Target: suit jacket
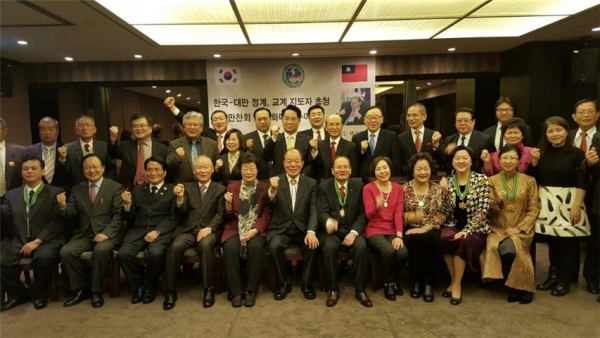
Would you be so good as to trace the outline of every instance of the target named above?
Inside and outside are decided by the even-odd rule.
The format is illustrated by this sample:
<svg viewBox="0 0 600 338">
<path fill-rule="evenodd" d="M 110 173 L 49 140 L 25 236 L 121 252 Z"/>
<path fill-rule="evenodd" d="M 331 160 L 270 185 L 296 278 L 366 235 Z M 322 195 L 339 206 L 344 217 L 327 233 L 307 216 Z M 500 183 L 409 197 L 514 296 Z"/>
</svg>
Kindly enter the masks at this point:
<svg viewBox="0 0 600 338">
<path fill-rule="evenodd" d="M 178 208 L 182 218 L 180 225 L 174 229 L 173 237 L 192 230 L 195 237 L 202 228 L 210 227 L 219 239 L 221 234 L 223 220 L 225 187 L 215 182 L 211 182 L 203 197 L 201 196 L 200 187 L 198 182 L 193 182 L 189 183 L 184 183 L 185 189 L 184 203 Z"/>
<path fill-rule="evenodd" d="M 108 143 L 108 154 L 113 158 L 122 160 L 121 168 L 118 177 L 118 182 L 127 187 L 133 187 L 136 172 L 138 145 L 137 140 L 127 140 L 120 142 L 116 142 L 113 144 Z M 151 143 L 152 151 L 152 156 L 163 159 L 163 160 L 167 158 L 167 152 L 168 148 L 163 144 L 153 139 Z"/>
<path fill-rule="evenodd" d="M 409 163 L 410 158 L 415 155 L 417 152 L 413 139 L 412 130 L 410 127 L 408 129 L 398 135 L 398 139 L 400 144 L 400 151 L 401 159 L 400 164 L 401 168 L 400 173 L 403 176 L 411 176 L 413 172 L 410 172 Z M 435 162 L 439 153 L 433 150 L 432 137 L 434 131 L 428 128 L 425 128 L 424 133 L 421 138 L 422 140 L 421 152 L 428 152 L 433 158 Z M 431 168 L 433 173 L 435 173 L 436 168 Z"/>
<path fill-rule="evenodd" d="M 331 170 L 333 164 L 333 160 L 331 157 L 331 140 L 324 140 L 318 143 L 318 149 L 319 153 L 317 157 L 313 160 L 312 164 L 314 176 L 315 179 L 324 179 L 333 177 Z M 359 177 L 358 162 L 358 151 L 355 144 L 340 137 L 336 152 L 336 156 L 345 156 L 349 158 L 352 170 L 351 177 Z"/>
<path fill-rule="evenodd" d="M 222 182 L 225 187 L 232 181 L 242 180 L 242 175 L 240 165 L 240 159 L 244 152 L 241 151 L 232 171 L 230 173 L 230 167 L 228 157 L 228 152 L 220 156 L 221 161 L 223 162 L 223 166 L 218 169 L 220 170 L 215 171 L 213 175 L 213 180 Z"/>
<path fill-rule="evenodd" d="M 79 140 L 66 144 L 67 150 L 67 160 L 64 165 L 68 179 L 68 186 L 71 187 L 81 182 L 86 181 L 86 179 L 83 174 L 82 165 L 82 159 L 84 156 L 84 151 L 81 146 L 80 140 Z M 105 177 L 115 181 L 117 178 L 117 173 L 115 160 L 108 155 L 108 146 L 106 142 L 98 140 L 93 140 L 93 153 L 100 157 L 105 166 L 104 178 Z"/>
<path fill-rule="evenodd" d="M 273 236 L 285 233 L 287 229 L 294 226 L 304 233 L 310 230 L 316 233 L 318 228 L 317 193 L 317 184 L 315 180 L 304 175 L 298 176 L 297 189 L 295 203 L 295 207 L 292 209 L 292 199 L 288 180 L 286 173 L 279 176 L 279 184 L 276 195 L 271 201 L 267 193 L 265 197 L 273 211 L 267 234 L 267 239 L 270 240 Z"/>
<path fill-rule="evenodd" d="M 488 234 L 490 231 L 487 215 L 490 207 L 490 185 L 487 176 L 477 173 L 473 173 L 471 179 L 469 191 L 466 198 L 467 223 L 462 230 L 470 234 L 475 233 Z M 457 221 L 454 215 L 454 210 L 456 206 L 456 188 L 453 180 L 449 176 L 448 183 L 448 194 L 444 197 L 443 207 L 447 216 L 444 227 L 456 227 Z"/>
<path fill-rule="evenodd" d="M 483 164 L 480 159 L 482 151 L 486 148 L 491 155 L 496 150 L 492 139 L 489 135 L 479 131 L 473 130 L 467 146 L 472 149 L 475 154 L 475 160 L 473 163 L 472 167 L 475 172 L 481 173 Z M 459 144 L 460 133 L 455 133 L 455 134 L 448 136 L 439 150 L 441 155 L 439 156 L 442 162 L 440 165 L 445 167 L 447 172 L 451 172 L 452 168 L 451 164 L 447 163 L 447 156 L 445 153 L 446 146 L 451 143 Z"/>
<path fill-rule="evenodd" d="M 285 137 L 285 133 L 280 133 L 277 138 L 277 142 L 273 142 L 272 138 L 269 138 L 266 143 L 262 154 L 265 161 L 272 161 L 273 163 L 269 176 L 271 177 L 280 175 L 284 173 L 283 160 L 285 153 L 287 150 L 287 145 Z M 296 133 L 295 148 L 301 152 L 304 162 L 304 166 L 302 172 L 304 174 L 312 177 L 311 156 L 311 147 L 309 142 L 311 138 L 310 138 L 304 134 Z"/>
<path fill-rule="evenodd" d="M 204 130 L 203 130 L 201 134 L 202 137 L 205 137 L 215 141 L 217 141 L 217 135 L 213 128 L 208 128 Z M 175 119 L 180 123 L 183 124 L 183 116 L 186 114 L 180 111 L 180 113 L 176 115 L 174 115 Z"/>
<path fill-rule="evenodd" d="M 54 175 L 51 183 L 50 184 L 54 186 L 64 188 L 68 186 L 68 177 L 66 171 L 65 165 L 60 162 L 57 148 L 62 146 L 61 142 L 57 142 L 55 152 L 55 158 Z M 40 142 L 27 147 L 26 156 L 33 156 L 38 158 L 43 159 L 43 154 L 42 143 Z M 44 177 L 43 179 L 44 183 L 48 183 Z M 48 164 L 45 165 L 48 167 Z"/>
<path fill-rule="evenodd" d="M 106 178 L 104 178 L 96 196 L 95 202 L 92 205 L 89 195 L 89 181 L 79 183 L 73 187 L 65 209 L 60 212 L 67 218 L 72 218 L 78 215 L 78 226 L 74 231 L 73 239 L 81 238 L 92 233 L 95 235 L 102 233 L 111 239 L 115 244 L 121 244 L 125 229 L 121 213 L 123 208 L 123 203 L 121 195 L 124 190 L 123 185 Z"/>
<path fill-rule="evenodd" d="M 342 103 L 342 105 L 340 111 L 343 109 L 346 113 L 343 115 L 341 115 L 342 119 L 342 123 L 346 125 L 364 125 L 364 115 L 369 107 L 365 101 L 362 101 L 358 111 L 361 115 L 361 119 L 354 119 L 354 121 L 350 122 L 347 123 L 347 119 L 349 118 L 352 111 L 350 101 L 346 101 Z"/>
<path fill-rule="evenodd" d="M 258 131 L 254 131 L 244 135 L 244 140 L 252 139 L 254 142 L 254 147 L 250 150 L 258 159 L 258 172 L 257 179 L 268 179 L 269 177 L 270 166 L 268 161 L 263 160 L 263 146 Z"/>
<path fill-rule="evenodd" d="M 20 186 L 22 181 L 21 171 L 22 159 L 25 157 L 27 150 L 25 147 L 18 145 L 13 144 L 5 143 L 6 148 L 5 153 L 5 162 L 4 164 L 5 168 L 6 190 L 7 192 Z"/>
<path fill-rule="evenodd" d="M 359 235 L 363 235 L 367 222 L 364 206 L 362 202 L 362 195 L 363 183 L 358 179 L 350 179 L 347 184 L 346 203 L 344 209 L 347 220 L 346 227 L 341 224 L 342 217 L 340 213 L 341 208 L 335 188 L 335 179 L 331 178 L 321 182 L 319 185 L 318 196 L 319 219 L 320 231 L 326 234 L 326 222 L 328 218 L 333 218 L 339 221 L 338 232 L 347 235 L 351 230 L 355 230 Z"/>
<path fill-rule="evenodd" d="M 231 237 L 239 234 L 238 222 L 239 212 L 239 196 L 242 183 L 243 182 L 239 181 L 228 185 L 227 192 L 231 192 L 233 196 L 232 205 L 232 210 L 225 210 L 224 217 L 224 221 L 225 221 L 223 234 L 221 238 L 221 242 L 224 242 Z M 258 181 L 257 191 L 258 213 L 256 222 L 252 228 L 258 230 L 258 235 L 265 237 L 271 216 L 271 210 L 268 204 L 264 202 L 269 198 L 267 197 L 268 185 L 264 182 Z"/>
<path fill-rule="evenodd" d="M 56 197 L 64 189 L 45 184 L 41 190 L 35 202 L 30 210 L 29 223 L 29 237 L 28 234 L 28 225 L 26 213 L 26 205 L 24 195 L 25 186 L 23 186 L 13 189 L 6 193 L 2 206 L 2 213 L 3 219 L 13 228 L 9 230 L 13 235 L 13 242 L 16 246 L 21 247 L 29 241 L 34 239 L 39 238 L 45 242 L 51 243 L 64 244 L 64 220 L 59 214 L 59 209 Z"/>
<path fill-rule="evenodd" d="M 366 130 L 357 134 L 352 137 L 352 141 L 356 146 L 359 157 L 359 174 L 363 179 L 364 183 L 368 182 L 371 175 L 370 170 L 371 163 L 375 157 L 386 156 L 391 160 L 393 165 L 392 170 L 392 176 L 399 176 L 401 171 L 400 168 L 400 148 L 398 142 L 397 134 L 392 131 L 380 128 L 378 139 L 376 142 L 376 146 L 373 155 L 368 148 L 364 154 L 360 154 L 361 146 L 361 141 L 369 141 L 370 132 Z"/>
<path fill-rule="evenodd" d="M 525 135 L 523 135 L 523 139 L 522 143 L 526 146 L 531 147 L 535 147 L 536 145 L 533 139 L 532 130 L 530 126 L 526 125 Z M 491 137 L 492 144 L 496 145 L 495 144 L 496 135 L 497 129 L 497 124 L 483 130 L 483 133 L 490 135 Z"/>
<path fill-rule="evenodd" d="M 303 134 L 309 137 L 309 140 L 314 138 L 312 126 L 311 128 L 304 130 L 298 132 L 302 134 Z M 328 141 L 330 140 L 329 135 L 324 129 L 322 130 L 321 141 L 325 140 Z"/>
<path fill-rule="evenodd" d="M 584 200 L 587 208 L 593 213 L 600 216 L 600 164 L 596 164 L 595 166 L 591 167 L 587 165 L 587 161 L 584 160 L 582 164 L 588 174 L 589 183 L 585 198 Z M 592 138 L 592 143 L 590 148 L 595 148 L 596 152 L 600 153 L 600 133 L 596 132 Z"/>
<path fill-rule="evenodd" d="M 160 236 L 156 239 L 166 238 L 171 239 L 173 230 L 179 222 L 179 213 L 176 204 L 176 198 L 173 192 L 173 186 L 163 182 L 163 186 L 157 192 L 153 197 L 148 183 L 134 188 L 132 192 L 132 202 L 128 212 L 123 209 L 123 218 L 127 223 L 127 231 L 123 240 L 124 243 L 131 243 L 142 238 L 149 232 L 155 230 L 160 231 Z"/>
<path fill-rule="evenodd" d="M 193 165 L 191 157 L 191 148 L 188 137 L 183 137 L 172 141 L 169 143 L 168 154 L 166 158 L 169 170 L 173 183 L 176 184 L 184 182 L 195 182 L 195 177 L 193 171 Z M 201 154 L 197 155 L 205 155 L 211 158 L 213 165 L 218 158 L 217 146 L 216 142 L 205 137 L 201 137 L 199 141 L 201 142 Z M 179 162 L 177 158 L 176 151 L 179 146 L 183 148 L 186 156 Z"/>
</svg>

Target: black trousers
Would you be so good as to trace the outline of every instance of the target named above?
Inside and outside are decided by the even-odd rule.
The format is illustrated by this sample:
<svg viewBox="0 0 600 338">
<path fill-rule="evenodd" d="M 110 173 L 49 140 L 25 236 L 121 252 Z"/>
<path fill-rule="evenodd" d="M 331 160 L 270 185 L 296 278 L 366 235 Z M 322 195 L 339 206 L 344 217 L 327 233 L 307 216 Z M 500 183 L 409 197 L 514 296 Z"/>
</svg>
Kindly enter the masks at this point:
<svg viewBox="0 0 600 338">
<path fill-rule="evenodd" d="M 408 257 L 411 275 L 414 282 L 424 283 L 430 285 L 435 280 L 437 272 L 437 264 L 439 256 L 440 231 L 437 229 L 433 229 L 421 234 L 416 234 L 404 235 L 404 241 L 409 254 Z"/>
<path fill-rule="evenodd" d="M 166 261 L 167 285 L 169 291 L 177 291 L 178 276 L 184 252 L 190 248 L 195 247 L 200 258 L 200 266 L 204 288 L 214 287 L 215 254 L 214 250 L 218 243 L 219 234 L 212 233 L 205 237 L 200 242 L 196 242 L 196 235 L 191 232 L 176 235 L 166 252 Z"/>
<path fill-rule="evenodd" d="M 237 234 L 227 239 L 224 245 L 224 256 L 226 268 L 228 296 L 233 297 L 237 295 L 241 295 L 247 290 L 257 293 L 259 286 L 264 248 L 266 241 L 264 237 L 255 235 L 246 245 L 248 256 L 246 268 L 247 272 L 247 283 L 245 288 L 243 285 L 243 280 L 240 267 L 240 253 L 242 245 Z"/>
<path fill-rule="evenodd" d="M 119 260 L 122 268 L 128 280 L 133 291 L 145 284 L 149 289 L 156 290 L 159 277 L 163 270 L 167 250 L 171 241 L 170 238 L 158 238 L 151 243 L 147 243 L 143 238 L 141 238 L 131 243 L 123 243 L 117 254 Z M 144 251 L 145 269 L 145 274 L 140 274 L 140 267 L 138 264 L 137 255 L 140 251 Z"/>
<path fill-rule="evenodd" d="M 59 253 L 60 245 L 53 243 L 42 243 L 31 255 L 32 260 L 31 264 L 34 272 L 34 279 L 33 284 L 30 289 L 30 294 L 32 298 L 37 299 L 46 298 L 53 274 L 56 273 L 59 260 Z M 11 238 L 6 238 L 2 243 L 0 260 L 1 268 L 0 272 L 2 287 L 7 293 L 9 299 L 22 299 L 27 298 L 28 290 L 23 284 L 20 279 L 20 272 L 18 266 L 20 259 L 24 257 L 19 252 L 22 248 L 12 242 Z"/>
<path fill-rule="evenodd" d="M 341 246 L 346 234 L 339 232 L 331 234 L 320 234 L 319 241 L 322 247 L 325 272 L 330 290 L 339 290 L 339 260 L 340 252 L 344 250 L 349 251 L 356 269 L 356 273 L 354 282 L 356 290 L 361 292 L 366 289 L 368 277 L 369 251 L 365 237 L 361 236 L 356 237 L 355 241 L 351 247 Z"/>
<path fill-rule="evenodd" d="M 64 267 L 68 273 L 71 290 L 90 289 L 89 283 L 86 278 L 83 267 L 81 263 L 81 256 L 83 252 L 89 251 L 93 251 L 92 260 L 92 272 L 91 291 L 100 293 L 102 290 L 102 281 L 106 276 L 109 265 L 113 255 L 113 250 L 116 245 L 111 239 L 98 243 L 94 243 L 92 238 L 81 237 L 81 238 L 73 239 L 60 249 L 60 257 Z"/>
<path fill-rule="evenodd" d="M 369 246 L 381 256 L 381 266 L 383 282 L 385 284 L 395 282 L 399 282 L 402 270 L 406 264 L 408 257 L 408 251 L 405 245 L 398 250 L 394 250 L 391 244 L 396 235 L 372 235 L 368 240 Z"/>
<path fill-rule="evenodd" d="M 288 280 L 287 272 L 285 268 L 284 251 L 290 244 L 294 244 L 300 246 L 302 251 L 303 263 L 302 283 L 311 285 L 314 277 L 314 261 L 316 254 L 316 249 L 309 249 L 304 243 L 305 233 L 299 233 L 289 234 L 285 233 L 272 236 L 268 243 L 268 251 L 277 274 L 277 280 L 279 284 L 282 284 Z"/>
<path fill-rule="evenodd" d="M 580 238 L 574 237 L 563 237 L 547 236 L 550 266 L 558 268 L 558 276 L 561 281 L 568 284 L 574 278 L 575 278 L 579 270 L 579 244 Z"/>
<path fill-rule="evenodd" d="M 586 256 L 584 261 L 583 276 L 588 284 L 598 284 L 600 280 L 600 216 L 590 212 L 588 215 L 591 226 L 591 235 L 587 239 L 587 244 L 588 244 Z"/>
</svg>

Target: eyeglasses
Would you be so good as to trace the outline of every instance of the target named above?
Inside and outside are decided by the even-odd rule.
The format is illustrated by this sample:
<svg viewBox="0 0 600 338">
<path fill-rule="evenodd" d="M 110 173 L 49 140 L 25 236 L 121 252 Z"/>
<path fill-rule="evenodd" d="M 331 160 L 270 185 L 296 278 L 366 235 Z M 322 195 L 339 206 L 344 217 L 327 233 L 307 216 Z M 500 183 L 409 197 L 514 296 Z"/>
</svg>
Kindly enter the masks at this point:
<svg viewBox="0 0 600 338">
<path fill-rule="evenodd" d="M 365 116 L 365 119 L 368 120 L 378 120 L 382 118 L 382 116 Z"/>
<path fill-rule="evenodd" d="M 148 124 L 140 124 L 138 125 L 136 124 L 131 126 L 133 130 L 134 129 L 143 129 L 149 126 Z"/>
<path fill-rule="evenodd" d="M 473 120 L 471 119 L 458 119 L 454 122 L 456 122 L 456 124 L 461 124 L 465 123 L 465 124 L 470 122 Z"/>
<path fill-rule="evenodd" d="M 576 115 L 582 116 L 589 115 L 591 116 L 595 114 L 597 112 L 593 110 L 578 110 L 580 111 L 576 111 Z"/>
<path fill-rule="evenodd" d="M 496 112 L 505 113 L 509 112 L 513 112 L 515 110 L 512 108 L 498 108 L 497 107 Z"/>
</svg>

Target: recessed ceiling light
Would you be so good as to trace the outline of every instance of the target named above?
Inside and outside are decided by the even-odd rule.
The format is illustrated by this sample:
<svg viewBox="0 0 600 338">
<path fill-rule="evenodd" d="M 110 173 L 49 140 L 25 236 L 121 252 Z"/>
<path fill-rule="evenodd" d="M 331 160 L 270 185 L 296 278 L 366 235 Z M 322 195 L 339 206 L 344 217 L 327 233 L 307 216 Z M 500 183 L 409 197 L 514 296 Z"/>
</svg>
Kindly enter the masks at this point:
<svg viewBox="0 0 600 338">
<path fill-rule="evenodd" d="M 600 27 L 596 27 L 592 29 L 592 31 L 597 32 L 599 32 L 600 31 Z"/>
<path fill-rule="evenodd" d="M 212 55 L 214 56 L 212 57 L 219 58 L 223 55 L 216 53 Z"/>
<path fill-rule="evenodd" d="M 164 92 L 169 93 L 171 93 L 171 91 L 172 90 L 168 89 Z"/>
<path fill-rule="evenodd" d="M 404 84 L 404 81 L 379 81 L 375 84 L 383 86 L 389 86 L 400 85 Z"/>
<path fill-rule="evenodd" d="M 69 62 L 73 61 L 74 59 L 71 57 L 65 57 L 64 59 Z"/>
<path fill-rule="evenodd" d="M 141 59 L 143 56 L 139 54 L 135 54 L 134 57 L 134 58 L 138 59 Z"/>
<path fill-rule="evenodd" d="M 186 100 L 190 100 L 192 98 L 190 97 L 186 97 Z"/>
<path fill-rule="evenodd" d="M 180 93 L 179 93 L 175 96 L 180 97 L 183 95 Z"/>
<path fill-rule="evenodd" d="M 377 50 L 371 50 L 370 49 L 369 54 L 375 55 L 373 54 L 377 54 Z"/>
<path fill-rule="evenodd" d="M 300 53 L 296 52 L 295 52 L 291 54 L 292 56 L 296 57 L 300 55 Z"/>
<path fill-rule="evenodd" d="M 24 40 L 20 40 L 16 42 L 20 45 L 27 45 L 28 43 L 28 42 Z"/>
<path fill-rule="evenodd" d="M 433 84 L 430 82 L 425 83 L 430 86 L 431 85 Z"/>
<path fill-rule="evenodd" d="M 417 91 L 418 90 L 422 88 L 419 86 L 416 87 Z"/>
<path fill-rule="evenodd" d="M 202 101 L 197 101 L 198 104 L 202 103 L 200 102 Z"/>
<path fill-rule="evenodd" d="M 578 52 L 579 54 L 579 50 L 573 50 L 573 53 L 577 54 Z"/>
<path fill-rule="evenodd" d="M 158 87 L 156 86 L 152 86 L 153 89 L 156 89 Z"/>
<path fill-rule="evenodd" d="M 449 52 L 453 52 L 457 49 L 455 47 L 451 47 L 449 48 L 448 49 Z"/>
</svg>

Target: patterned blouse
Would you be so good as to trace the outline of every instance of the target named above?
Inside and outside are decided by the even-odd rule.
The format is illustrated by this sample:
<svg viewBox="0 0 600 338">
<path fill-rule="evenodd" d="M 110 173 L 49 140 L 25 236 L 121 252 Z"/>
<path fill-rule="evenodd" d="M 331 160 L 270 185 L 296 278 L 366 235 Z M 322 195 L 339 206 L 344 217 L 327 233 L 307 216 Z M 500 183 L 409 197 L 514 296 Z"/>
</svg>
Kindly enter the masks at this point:
<svg viewBox="0 0 600 338">
<path fill-rule="evenodd" d="M 467 223 L 462 230 L 469 234 L 476 233 L 487 234 L 491 231 L 488 224 L 487 216 L 490 205 L 490 186 L 487 176 L 472 171 L 472 177 L 466 199 Z M 446 222 L 443 226 L 450 227 L 456 227 L 457 221 L 454 215 L 454 210 L 456 206 L 456 189 L 452 177 L 448 177 L 448 193 L 444 200 L 444 207 L 447 217 Z"/>
<path fill-rule="evenodd" d="M 416 210 L 421 208 L 424 212 L 424 217 L 421 222 L 408 225 L 408 226 L 418 228 L 426 225 L 439 229 L 446 219 L 446 214 L 444 210 L 441 186 L 435 182 L 429 181 L 428 191 L 424 197 L 416 196 L 413 184 L 414 179 L 403 184 L 404 190 L 404 213 L 417 211 Z M 424 207 L 419 207 L 419 201 L 423 201 Z"/>
</svg>

